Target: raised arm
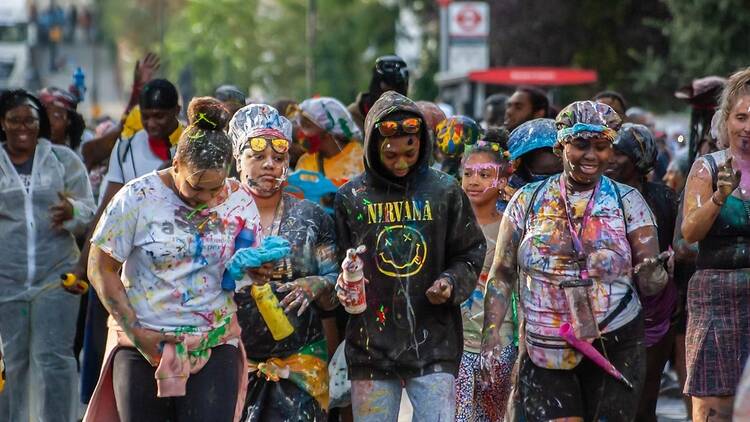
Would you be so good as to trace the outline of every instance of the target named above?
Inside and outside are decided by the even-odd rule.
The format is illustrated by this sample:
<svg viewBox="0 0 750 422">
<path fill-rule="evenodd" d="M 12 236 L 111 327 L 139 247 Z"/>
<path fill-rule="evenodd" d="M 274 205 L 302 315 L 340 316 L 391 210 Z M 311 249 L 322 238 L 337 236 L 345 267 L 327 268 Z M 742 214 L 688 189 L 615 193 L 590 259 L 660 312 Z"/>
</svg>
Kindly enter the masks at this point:
<svg viewBox="0 0 750 422">
<path fill-rule="evenodd" d="M 684 239 L 689 243 L 697 242 L 704 239 L 719 213 L 724 202 L 739 185 L 740 177 L 739 171 L 732 169 L 732 160 L 731 155 L 719 169 L 716 192 L 713 189 L 711 171 L 705 160 L 701 159 L 696 160 L 690 171 L 685 189 L 683 217 L 681 228 Z"/>
</svg>

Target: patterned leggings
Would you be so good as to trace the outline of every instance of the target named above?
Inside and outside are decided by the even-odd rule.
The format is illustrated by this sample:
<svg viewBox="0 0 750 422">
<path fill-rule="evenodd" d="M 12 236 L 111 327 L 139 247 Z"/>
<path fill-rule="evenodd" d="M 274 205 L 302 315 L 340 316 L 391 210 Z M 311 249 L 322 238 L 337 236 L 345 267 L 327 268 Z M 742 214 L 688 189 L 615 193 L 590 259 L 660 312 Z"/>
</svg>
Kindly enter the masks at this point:
<svg viewBox="0 0 750 422">
<path fill-rule="evenodd" d="M 456 380 L 456 422 L 487 422 L 503 421 L 511 388 L 511 372 L 517 356 L 517 348 L 511 343 L 502 350 L 500 361 L 494 369 L 498 381 L 487 388 L 483 388 L 479 383 L 480 367 L 480 354 L 464 351 Z"/>
</svg>

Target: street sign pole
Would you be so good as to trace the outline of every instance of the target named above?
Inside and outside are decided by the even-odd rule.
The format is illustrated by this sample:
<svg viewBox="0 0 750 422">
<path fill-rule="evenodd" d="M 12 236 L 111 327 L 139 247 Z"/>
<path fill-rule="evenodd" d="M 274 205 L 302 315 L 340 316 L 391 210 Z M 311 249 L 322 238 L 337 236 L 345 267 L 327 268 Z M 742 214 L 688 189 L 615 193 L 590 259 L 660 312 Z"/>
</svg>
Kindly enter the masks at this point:
<svg viewBox="0 0 750 422">
<path fill-rule="evenodd" d="M 440 72 L 446 72 L 448 69 L 448 60 L 449 38 L 449 19 L 448 6 L 452 0 L 438 0 L 439 8 L 440 31 L 439 68 Z"/>
</svg>

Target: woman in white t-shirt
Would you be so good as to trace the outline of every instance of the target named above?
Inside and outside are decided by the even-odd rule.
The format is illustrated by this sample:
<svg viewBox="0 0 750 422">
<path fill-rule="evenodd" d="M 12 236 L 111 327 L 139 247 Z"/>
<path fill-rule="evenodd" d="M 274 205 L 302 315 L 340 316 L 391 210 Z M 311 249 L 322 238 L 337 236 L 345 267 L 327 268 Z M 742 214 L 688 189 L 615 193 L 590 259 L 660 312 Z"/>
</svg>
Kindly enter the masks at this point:
<svg viewBox="0 0 750 422">
<path fill-rule="evenodd" d="M 236 309 L 231 293 L 220 289 L 226 263 L 233 254 L 236 234 L 244 227 L 257 233 L 258 213 L 252 195 L 235 180 L 226 178 L 232 155 L 231 143 L 223 131 L 229 116 L 221 104 L 213 98 L 194 99 L 189 108 L 192 125 L 181 135 L 172 168 L 146 174 L 126 184 L 111 201 L 92 238 L 92 249 L 88 269 L 90 278 L 102 302 L 117 323 L 118 345 L 103 372 L 86 416 L 86 420 L 155 421 L 231 421 L 243 402 L 244 354 L 240 349 Z M 114 391 L 116 411 L 102 398 L 107 391 Z"/>
<path fill-rule="evenodd" d="M 481 356 L 486 369 L 500 356 L 500 338 L 498 329 L 507 310 L 512 287 L 517 282 L 523 319 L 519 342 L 520 365 L 518 387 L 522 411 L 526 421 L 590 420 L 632 421 L 636 413 L 645 375 L 645 354 L 643 321 L 639 295 L 653 296 L 666 286 L 667 274 L 660 262 L 656 227 L 650 210 L 638 191 L 602 175 L 613 152 L 612 146 L 621 118 L 607 105 L 582 100 L 569 105 L 556 117 L 557 137 L 556 152 L 562 156 L 564 172 L 543 181 L 527 185 L 518 191 L 508 204 L 500 227 L 494 261 L 488 277 Z M 625 378 L 619 379 L 609 374 L 592 359 L 582 356 L 583 345 L 591 346 L 608 360 Z M 492 378 L 486 370 L 485 381 Z"/>
</svg>

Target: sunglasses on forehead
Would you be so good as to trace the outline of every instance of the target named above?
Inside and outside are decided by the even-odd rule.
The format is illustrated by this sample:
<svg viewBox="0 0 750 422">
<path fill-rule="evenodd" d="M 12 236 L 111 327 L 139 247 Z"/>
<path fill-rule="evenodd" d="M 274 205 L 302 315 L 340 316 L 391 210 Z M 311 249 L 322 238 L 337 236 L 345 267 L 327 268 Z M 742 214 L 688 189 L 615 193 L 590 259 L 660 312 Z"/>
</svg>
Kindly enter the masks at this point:
<svg viewBox="0 0 750 422">
<path fill-rule="evenodd" d="M 255 152 L 262 152 L 270 145 L 271 147 L 276 153 L 283 154 L 287 153 L 289 149 L 289 141 L 285 139 L 279 138 L 272 139 L 268 139 L 261 137 L 257 137 L 249 139 L 250 149 Z"/>
<path fill-rule="evenodd" d="M 416 134 L 420 130 L 422 121 L 418 118 L 409 118 L 399 121 L 383 121 L 376 123 L 375 127 L 377 128 L 381 136 L 386 137 L 393 136 L 400 132 L 407 134 Z"/>
</svg>

